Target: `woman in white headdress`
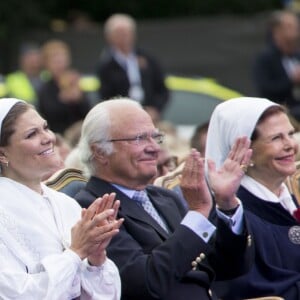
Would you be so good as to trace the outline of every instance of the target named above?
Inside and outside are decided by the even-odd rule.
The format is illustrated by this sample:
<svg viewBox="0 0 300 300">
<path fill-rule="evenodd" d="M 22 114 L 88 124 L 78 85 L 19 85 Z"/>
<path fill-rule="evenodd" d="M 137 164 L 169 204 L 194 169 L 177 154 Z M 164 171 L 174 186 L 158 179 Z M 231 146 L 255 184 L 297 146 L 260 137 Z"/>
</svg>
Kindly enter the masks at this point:
<svg viewBox="0 0 300 300">
<path fill-rule="evenodd" d="M 250 272 L 243 276 L 228 282 L 217 284 L 220 298 L 227 300 L 236 300 L 254 297 L 271 296 L 280 296 L 287 300 L 300 299 L 300 223 L 295 217 L 295 210 L 299 206 L 284 183 L 287 177 L 295 172 L 295 158 L 299 147 L 293 136 L 295 131 L 284 108 L 277 104 L 266 99 L 258 98 L 237 98 L 225 102 L 218 105 L 212 114 L 207 136 L 206 157 L 215 161 L 217 169 L 221 166 L 236 138 L 242 136 L 246 136 L 251 139 L 252 156 L 250 165 L 240 165 L 245 173 L 237 194 L 243 205 L 247 219 L 253 232 L 255 248 L 255 263 Z"/>
<path fill-rule="evenodd" d="M 120 279 L 118 271 L 115 265 L 106 255 L 106 248 L 113 236 L 118 233 L 122 220 L 116 220 L 119 201 L 113 204 L 114 194 L 106 195 L 98 199 L 89 208 L 82 210 L 76 201 L 64 194 L 52 190 L 40 182 L 43 177 L 50 170 L 56 168 L 60 162 L 54 146 L 55 142 L 55 136 L 49 129 L 46 122 L 33 107 L 18 99 L 7 98 L 0 100 L 0 163 L 1 167 L 0 192 L 0 299 L 47 299 L 51 300 L 84 299 L 114 300 L 120 298 Z"/>
</svg>

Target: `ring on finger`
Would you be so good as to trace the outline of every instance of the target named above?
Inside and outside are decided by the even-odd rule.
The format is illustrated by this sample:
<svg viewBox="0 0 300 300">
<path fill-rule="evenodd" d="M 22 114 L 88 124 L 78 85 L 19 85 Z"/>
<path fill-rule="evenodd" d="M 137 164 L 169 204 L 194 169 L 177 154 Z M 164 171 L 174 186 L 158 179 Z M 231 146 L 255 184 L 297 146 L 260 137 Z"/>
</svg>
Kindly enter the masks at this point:
<svg viewBox="0 0 300 300">
<path fill-rule="evenodd" d="M 247 164 L 240 164 L 241 171 L 242 170 L 245 174 L 247 172 L 248 166 Z"/>
</svg>

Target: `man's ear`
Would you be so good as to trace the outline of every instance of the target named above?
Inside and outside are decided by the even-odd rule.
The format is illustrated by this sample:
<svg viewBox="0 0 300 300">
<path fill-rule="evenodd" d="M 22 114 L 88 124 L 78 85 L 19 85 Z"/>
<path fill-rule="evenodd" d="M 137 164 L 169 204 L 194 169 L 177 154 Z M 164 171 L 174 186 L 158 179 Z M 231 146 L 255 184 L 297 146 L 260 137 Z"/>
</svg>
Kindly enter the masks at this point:
<svg viewBox="0 0 300 300">
<path fill-rule="evenodd" d="M 104 164 L 107 160 L 107 156 L 102 149 L 99 148 L 97 144 L 93 144 L 92 146 L 91 144 L 91 150 L 95 159 L 100 162 Z"/>
</svg>

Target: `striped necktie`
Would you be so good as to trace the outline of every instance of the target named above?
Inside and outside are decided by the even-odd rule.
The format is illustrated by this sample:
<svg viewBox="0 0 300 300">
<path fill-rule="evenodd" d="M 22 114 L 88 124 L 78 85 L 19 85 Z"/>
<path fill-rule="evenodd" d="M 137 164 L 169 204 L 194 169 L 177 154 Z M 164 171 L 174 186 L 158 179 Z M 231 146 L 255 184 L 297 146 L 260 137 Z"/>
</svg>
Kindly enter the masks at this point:
<svg viewBox="0 0 300 300">
<path fill-rule="evenodd" d="M 168 232 L 167 226 L 160 216 L 147 195 L 147 193 L 143 190 L 139 191 L 135 191 L 134 196 L 133 194 L 133 199 L 138 202 L 151 217 L 167 232 Z"/>
</svg>

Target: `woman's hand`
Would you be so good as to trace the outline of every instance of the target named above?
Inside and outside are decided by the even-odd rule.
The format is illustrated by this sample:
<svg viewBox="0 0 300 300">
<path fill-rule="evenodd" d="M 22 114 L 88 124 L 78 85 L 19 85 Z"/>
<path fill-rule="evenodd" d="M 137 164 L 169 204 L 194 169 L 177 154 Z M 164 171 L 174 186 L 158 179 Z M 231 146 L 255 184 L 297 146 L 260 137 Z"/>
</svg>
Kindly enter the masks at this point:
<svg viewBox="0 0 300 300">
<path fill-rule="evenodd" d="M 82 209 L 82 219 L 73 227 L 71 232 L 72 238 L 70 249 L 77 253 L 81 259 L 88 258 L 90 263 L 93 265 L 100 265 L 105 259 L 105 249 L 112 237 L 118 233 L 123 220 L 116 220 L 117 213 L 120 203 L 119 201 L 114 202 L 115 194 L 105 194 L 102 198 L 98 198 L 86 209 Z"/>
<path fill-rule="evenodd" d="M 104 263 L 106 256 L 106 249 L 110 242 L 112 237 L 119 232 L 119 229 L 122 224 L 124 219 L 117 220 L 117 215 L 120 204 L 119 200 L 114 201 L 115 197 L 114 193 L 109 195 L 107 194 L 103 196 L 103 199 L 98 207 L 98 213 L 112 208 L 114 210 L 114 214 L 106 219 L 100 221 L 99 226 L 105 226 L 111 224 L 113 225 L 112 231 L 112 235 L 108 236 L 99 243 L 94 246 L 90 249 L 92 253 L 88 256 L 88 260 L 91 265 L 98 266 Z"/>
<path fill-rule="evenodd" d="M 214 193 L 216 203 L 217 203 L 220 209 L 229 210 L 234 208 L 238 205 L 238 201 L 235 196 L 235 194 L 240 185 L 241 180 L 249 164 L 252 153 L 252 149 L 249 149 L 250 145 L 250 140 L 246 137 L 241 137 L 236 140 L 223 165 L 219 170 L 216 170 L 214 162 L 208 160 L 208 178 L 212 192 Z"/>
<path fill-rule="evenodd" d="M 212 207 L 212 198 L 208 187 L 205 179 L 204 160 L 196 150 L 194 148 L 191 152 L 185 161 L 185 165 L 183 169 L 180 182 L 180 186 L 182 190 L 184 197 L 189 205 L 189 209 L 199 212 L 205 216 L 208 217 L 210 211 Z"/>
</svg>

